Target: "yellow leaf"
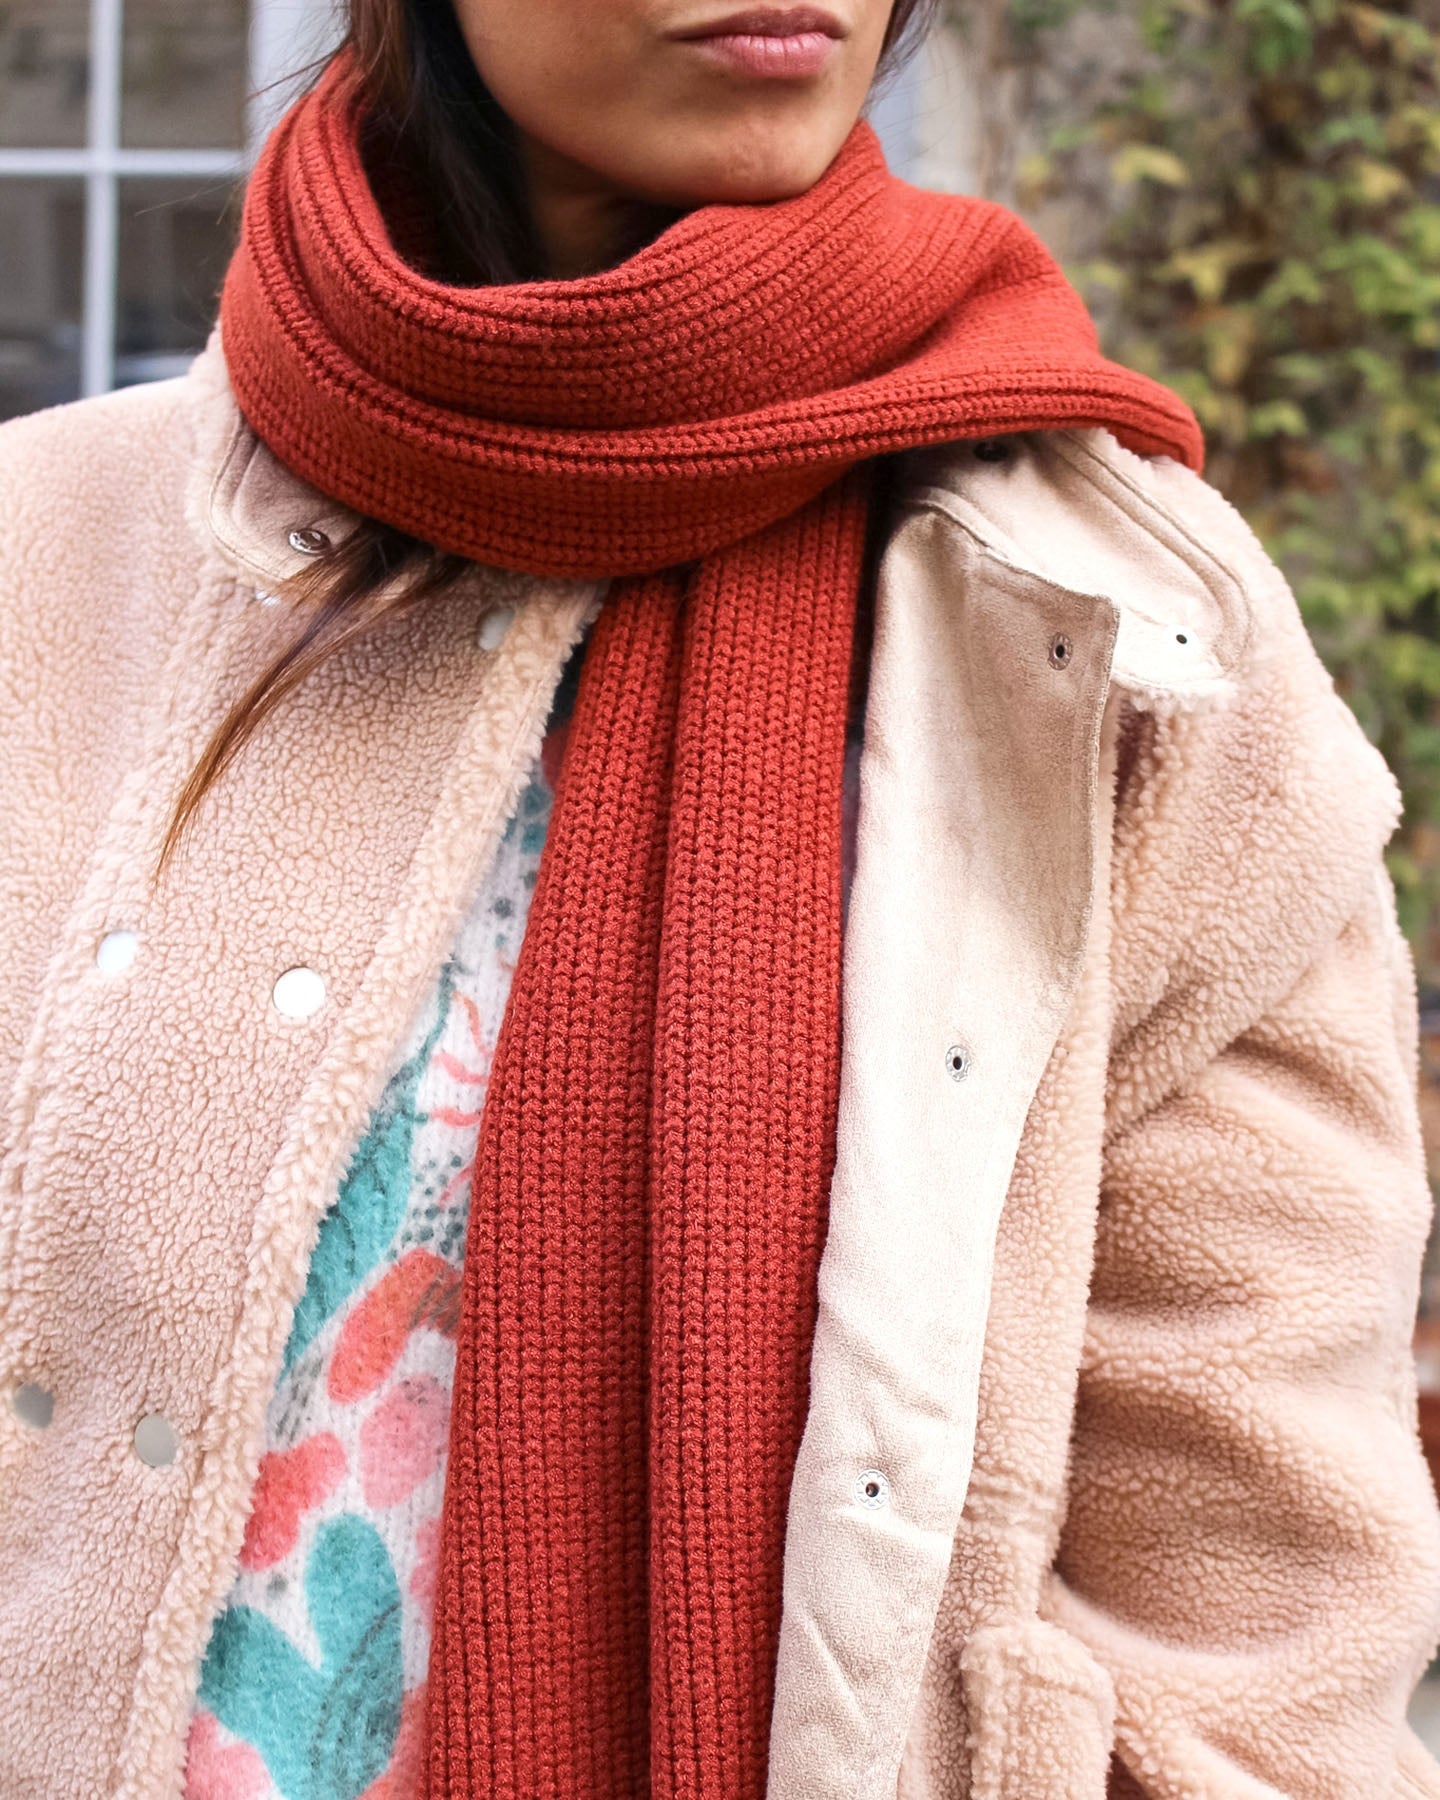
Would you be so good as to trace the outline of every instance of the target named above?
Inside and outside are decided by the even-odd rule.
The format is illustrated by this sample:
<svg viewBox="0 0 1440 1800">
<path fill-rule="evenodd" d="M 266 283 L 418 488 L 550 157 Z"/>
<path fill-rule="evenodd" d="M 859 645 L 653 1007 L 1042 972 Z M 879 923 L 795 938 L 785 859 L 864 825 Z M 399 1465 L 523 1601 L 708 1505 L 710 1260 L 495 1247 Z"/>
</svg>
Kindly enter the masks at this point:
<svg viewBox="0 0 1440 1800">
<path fill-rule="evenodd" d="M 1404 173 L 1392 165 L 1361 158 L 1352 165 L 1355 183 L 1363 199 L 1370 204 L 1383 204 L 1408 190 L 1410 184 Z"/>
<path fill-rule="evenodd" d="M 1121 182 L 1150 180 L 1172 187 L 1186 186 L 1191 178 L 1182 160 L 1173 153 L 1158 146 L 1136 143 L 1122 146 L 1111 159 L 1112 175 Z"/>
<path fill-rule="evenodd" d="M 1243 240 L 1218 239 L 1175 254 L 1159 270 L 1163 278 L 1188 280 L 1198 299 L 1207 302 L 1217 301 L 1223 295 L 1231 270 L 1256 256 L 1255 247 Z"/>
</svg>

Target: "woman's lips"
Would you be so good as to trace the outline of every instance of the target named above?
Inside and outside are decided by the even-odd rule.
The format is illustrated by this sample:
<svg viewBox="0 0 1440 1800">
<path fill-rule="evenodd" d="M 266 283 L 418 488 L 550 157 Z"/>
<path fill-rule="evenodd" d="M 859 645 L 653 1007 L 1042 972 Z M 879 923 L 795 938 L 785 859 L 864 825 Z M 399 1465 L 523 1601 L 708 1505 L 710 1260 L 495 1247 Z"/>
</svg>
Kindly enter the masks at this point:
<svg viewBox="0 0 1440 1800">
<path fill-rule="evenodd" d="M 813 8 L 735 13 L 698 29 L 680 34 L 681 40 L 693 46 L 701 54 L 736 73 L 760 79 L 798 80 L 815 76 L 824 68 L 844 32 L 834 17 Z"/>
<path fill-rule="evenodd" d="M 822 33 L 806 32 L 781 37 L 746 33 L 722 34 L 689 41 L 704 55 L 736 71 L 753 77 L 790 80 L 812 77 L 820 72 L 836 47 L 836 40 Z"/>
</svg>

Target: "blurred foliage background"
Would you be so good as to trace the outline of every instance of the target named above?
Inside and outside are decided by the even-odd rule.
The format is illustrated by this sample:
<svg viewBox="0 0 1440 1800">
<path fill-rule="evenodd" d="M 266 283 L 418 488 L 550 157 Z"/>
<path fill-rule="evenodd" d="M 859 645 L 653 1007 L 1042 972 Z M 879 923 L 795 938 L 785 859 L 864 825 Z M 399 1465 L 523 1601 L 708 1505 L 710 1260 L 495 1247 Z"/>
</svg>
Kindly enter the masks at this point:
<svg viewBox="0 0 1440 1800">
<path fill-rule="evenodd" d="M 1390 859 L 1424 987 L 1440 988 L 1440 0 L 1374 5 L 1361 0 L 950 0 L 946 29 L 956 36 L 979 112 L 972 159 L 982 188 L 1026 213 L 1061 255 L 1095 312 L 1111 355 L 1166 379 L 1194 406 L 1208 434 L 1210 478 L 1239 506 L 1291 578 L 1310 630 L 1339 687 L 1400 778 L 1408 804 Z"/>
</svg>

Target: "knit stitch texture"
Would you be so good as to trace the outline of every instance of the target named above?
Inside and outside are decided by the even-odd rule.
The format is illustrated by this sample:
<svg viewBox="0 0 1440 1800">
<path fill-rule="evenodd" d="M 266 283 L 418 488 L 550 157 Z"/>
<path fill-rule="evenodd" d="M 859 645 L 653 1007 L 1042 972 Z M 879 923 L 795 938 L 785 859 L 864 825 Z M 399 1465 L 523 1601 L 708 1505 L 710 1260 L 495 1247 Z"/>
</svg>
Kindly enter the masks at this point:
<svg viewBox="0 0 1440 1800">
<path fill-rule="evenodd" d="M 344 58 L 278 128 L 258 168 L 221 310 L 224 348 L 239 405 L 278 458 L 326 493 L 450 551 L 534 574 L 618 576 L 588 651 L 555 809 L 481 1121 L 465 1254 L 428 1695 L 425 1780 L 435 1800 L 752 1800 L 764 1790 L 788 1489 L 808 1399 L 808 1366 L 835 1138 L 840 1056 L 841 830 L 846 704 L 873 486 L 863 463 L 908 445 L 1051 426 L 1106 424 L 1133 445 L 1199 464 L 1199 428 L 1175 396 L 1101 358 L 1084 308 L 1032 233 L 996 206 L 916 191 L 889 176 L 874 135 L 862 122 L 813 190 L 772 207 L 701 207 L 618 268 L 579 281 L 448 288 L 405 261 L 391 240 L 361 159 L 363 100 Z"/>
<path fill-rule="evenodd" d="M 544 574 L 603 578 L 688 562 L 790 513 L 857 462 L 913 445 L 1034 428 L 1104 425 L 1133 448 L 1201 464 L 1201 434 L 1188 408 L 1164 387 L 1102 358 L 1085 307 L 1029 227 L 994 203 L 918 190 L 889 175 L 872 128 L 860 121 L 829 170 L 805 195 L 767 206 L 711 206 L 692 212 L 619 267 L 584 279 L 474 288 L 443 285 L 412 268 L 393 245 L 359 152 L 361 101 L 343 59 L 275 131 L 249 185 L 241 243 L 222 294 L 222 331 L 230 376 L 245 416 L 285 464 L 328 495 L 477 561 Z"/>
</svg>

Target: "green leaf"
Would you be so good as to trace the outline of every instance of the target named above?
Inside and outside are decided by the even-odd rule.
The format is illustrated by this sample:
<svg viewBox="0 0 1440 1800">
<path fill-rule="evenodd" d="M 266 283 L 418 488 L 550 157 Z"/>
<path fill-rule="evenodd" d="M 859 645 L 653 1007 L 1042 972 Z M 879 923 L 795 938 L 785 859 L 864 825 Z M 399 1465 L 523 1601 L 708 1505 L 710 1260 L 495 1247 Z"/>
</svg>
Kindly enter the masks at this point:
<svg viewBox="0 0 1440 1800">
<path fill-rule="evenodd" d="M 1249 417 L 1250 437 L 1257 439 L 1276 436 L 1305 437 L 1309 431 L 1309 423 L 1303 411 L 1295 402 L 1288 400 L 1274 400 L 1252 408 Z"/>
</svg>

